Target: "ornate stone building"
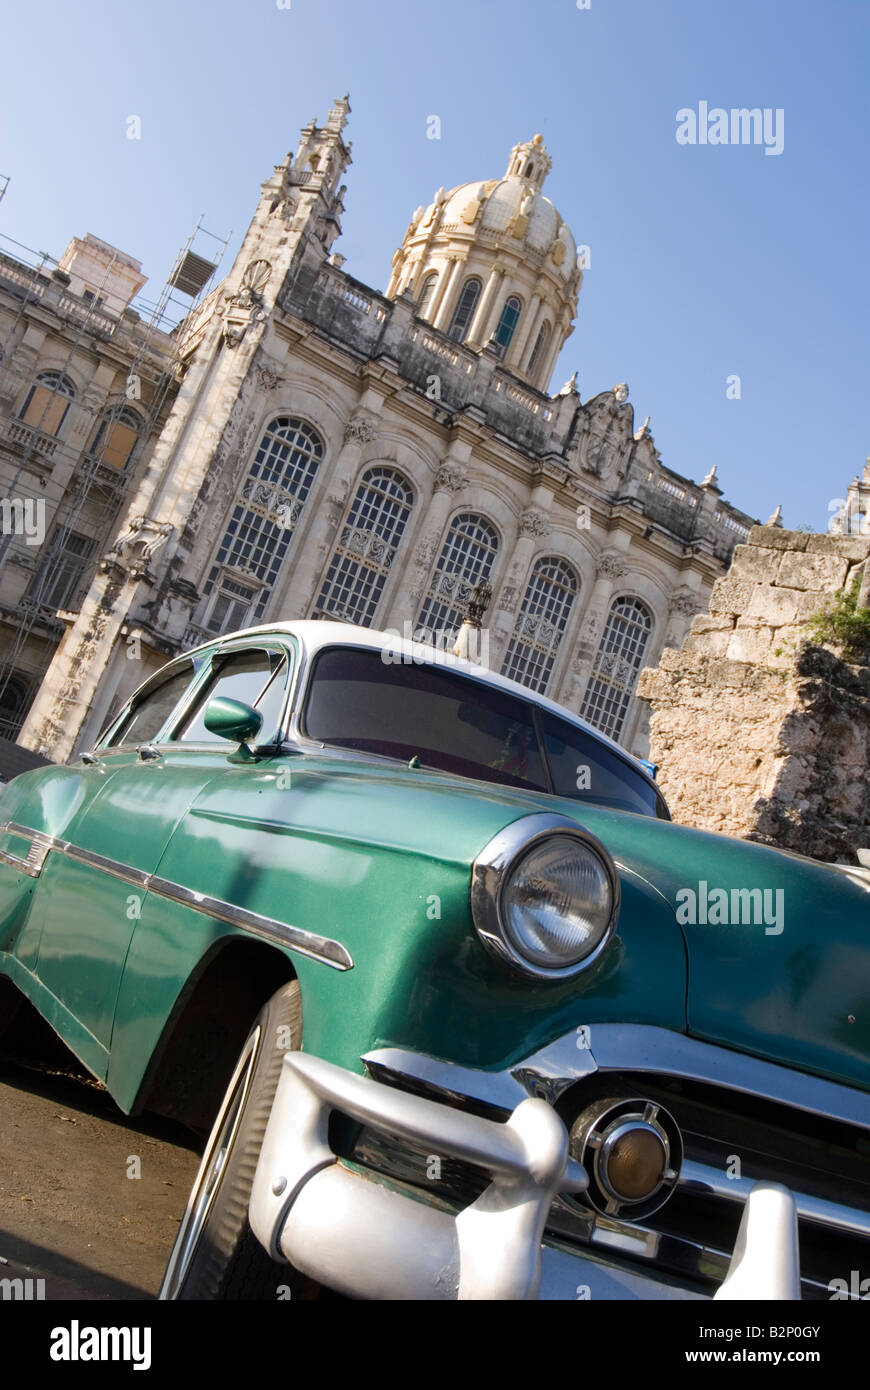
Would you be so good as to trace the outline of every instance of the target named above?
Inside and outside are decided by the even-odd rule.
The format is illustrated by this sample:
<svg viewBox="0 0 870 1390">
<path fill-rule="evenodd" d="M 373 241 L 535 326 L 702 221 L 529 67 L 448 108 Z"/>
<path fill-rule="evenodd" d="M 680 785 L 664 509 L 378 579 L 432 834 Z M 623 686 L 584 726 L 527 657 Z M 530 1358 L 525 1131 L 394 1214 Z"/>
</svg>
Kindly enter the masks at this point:
<svg viewBox="0 0 870 1390">
<path fill-rule="evenodd" d="M 724 502 L 713 471 L 698 485 L 663 467 L 647 421 L 637 429 L 624 383 L 581 402 L 575 376 L 553 395 L 547 391 L 554 363 L 573 325 L 585 263 L 570 230 L 542 189 L 552 162 L 539 136 L 514 148 L 504 177 L 440 192 L 409 223 L 384 293 L 352 279 L 333 250 L 344 210 L 348 101 L 341 99 L 322 128 L 312 121 L 267 182 L 232 270 L 172 334 L 148 345 L 164 367 L 151 373 L 157 409 L 143 410 L 118 394 L 136 349 L 136 324 L 118 307 L 104 340 L 87 333 L 62 370 L 69 386 L 49 382 L 76 321 L 89 307 L 67 285 L 55 305 L 52 287 L 5 331 L 1 468 L 7 481 L 16 470 L 15 449 L 26 448 L 26 481 L 52 499 L 47 547 L 89 450 L 105 471 L 105 428 L 124 427 L 110 464 L 120 503 L 100 533 L 76 521 L 91 544 L 68 596 L 42 606 L 49 624 L 16 653 L 15 678 L 40 684 L 21 730 L 20 742 L 60 760 L 90 745 L 116 705 L 168 656 L 216 634 L 268 620 L 320 615 L 444 639 L 458 626 L 471 585 L 487 581 L 494 593 L 486 621 L 490 665 L 560 701 L 641 754 L 647 749 L 644 706 L 633 697 L 637 672 L 682 639 L 753 520 Z M 15 537 L 0 582 L 11 639 L 24 591 L 15 564 L 27 547 Z M 92 425 L 75 430 L 75 410 L 90 392 Z M 49 393 L 37 421 L 30 392 L 39 386 Z M 9 271 L 0 264 L 0 306 Z M 67 391 L 70 422 L 56 402 Z"/>
</svg>

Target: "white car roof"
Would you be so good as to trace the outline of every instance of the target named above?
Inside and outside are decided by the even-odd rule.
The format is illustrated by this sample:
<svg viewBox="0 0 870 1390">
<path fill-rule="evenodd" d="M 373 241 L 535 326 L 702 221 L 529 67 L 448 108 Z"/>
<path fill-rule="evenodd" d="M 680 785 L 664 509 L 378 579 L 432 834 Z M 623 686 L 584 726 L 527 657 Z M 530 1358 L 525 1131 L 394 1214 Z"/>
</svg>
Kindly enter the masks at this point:
<svg viewBox="0 0 870 1390">
<path fill-rule="evenodd" d="M 409 656 L 409 664 L 428 665 L 456 670 L 475 680 L 523 698 L 573 724 L 613 750 L 637 769 L 653 786 L 657 785 L 644 764 L 614 740 L 566 708 L 523 685 L 476 663 L 455 656 L 450 652 L 403 638 L 394 630 L 379 630 L 364 628 L 348 622 L 309 619 L 275 622 L 220 635 L 192 650 L 197 651 L 240 638 L 281 632 L 291 634 L 300 640 L 305 656 L 311 656 L 321 648 L 337 645 L 353 646 Z"/>
</svg>

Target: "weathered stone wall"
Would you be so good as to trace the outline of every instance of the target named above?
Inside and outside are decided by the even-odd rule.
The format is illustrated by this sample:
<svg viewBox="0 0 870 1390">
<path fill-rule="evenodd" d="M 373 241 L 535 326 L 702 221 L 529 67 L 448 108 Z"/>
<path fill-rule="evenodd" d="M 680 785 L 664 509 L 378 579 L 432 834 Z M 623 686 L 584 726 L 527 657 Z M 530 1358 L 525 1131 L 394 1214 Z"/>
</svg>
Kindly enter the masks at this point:
<svg viewBox="0 0 870 1390">
<path fill-rule="evenodd" d="M 870 752 L 870 667 L 849 665 L 831 650 L 809 644 L 806 623 L 837 591 L 847 588 L 870 553 L 870 538 L 810 535 L 770 526 L 752 528 L 747 544 L 737 547 L 730 570 L 713 588 L 708 613 L 696 616 L 682 648 L 664 650 L 658 668 L 642 671 L 637 694 L 651 703 L 651 758 L 660 765 L 660 781 L 675 821 L 780 846 L 823 859 L 856 862 L 856 848 L 870 846 L 870 792 L 867 775 Z"/>
</svg>

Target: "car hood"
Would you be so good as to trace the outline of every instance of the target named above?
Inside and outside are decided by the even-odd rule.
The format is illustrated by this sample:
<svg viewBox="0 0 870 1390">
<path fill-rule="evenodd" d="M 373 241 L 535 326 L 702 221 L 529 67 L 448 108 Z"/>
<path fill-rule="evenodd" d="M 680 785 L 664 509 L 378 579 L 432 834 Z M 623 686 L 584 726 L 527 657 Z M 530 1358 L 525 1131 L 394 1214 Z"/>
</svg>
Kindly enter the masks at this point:
<svg viewBox="0 0 870 1390">
<path fill-rule="evenodd" d="M 697 1037 L 870 1090 L 870 882 L 832 866 L 764 846 L 639 815 L 612 811 L 584 802 L 385 763 L 344 763 L 347 773 L 364 770 L 369 792 L 379 804 L 400 809 L 391 833 L 411 848 L 473 859 L 496 831 L 520 816 L 545 811 L 565 814 L 598 837 L 614 858 L 624 883 L 642 884 L 683 935 L 687 961 L 687 1015 L 684 1027 Z M 663 930 L 658 910 L 650 915 L 650 930 Z"/>
</svg>

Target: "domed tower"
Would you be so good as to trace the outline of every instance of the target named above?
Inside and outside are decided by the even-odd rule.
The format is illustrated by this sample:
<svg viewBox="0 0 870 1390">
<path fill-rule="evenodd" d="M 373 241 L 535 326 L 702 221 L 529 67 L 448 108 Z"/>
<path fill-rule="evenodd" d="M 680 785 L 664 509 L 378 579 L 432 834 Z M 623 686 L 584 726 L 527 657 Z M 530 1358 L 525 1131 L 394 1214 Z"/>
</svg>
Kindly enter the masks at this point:
<svg viewBox="0 0 870 1390">
<path fill-rule="evenodd" d="M 540 390 L 546 390 L 557 356 L 573 328 L 582 273 L 572 232 L 541 188 L 553 163 L 539 135 L 514 147 L 503 179 L 460 185 L 447 194 L 442 187 L 428 208 L 418 208 L 394 257 L 387 296 L 409 293 L 416 302 L 418 315 L 456 341 L 478 351 L 487 349 L 497 355 L 508 369 Z"/>
</svg>

